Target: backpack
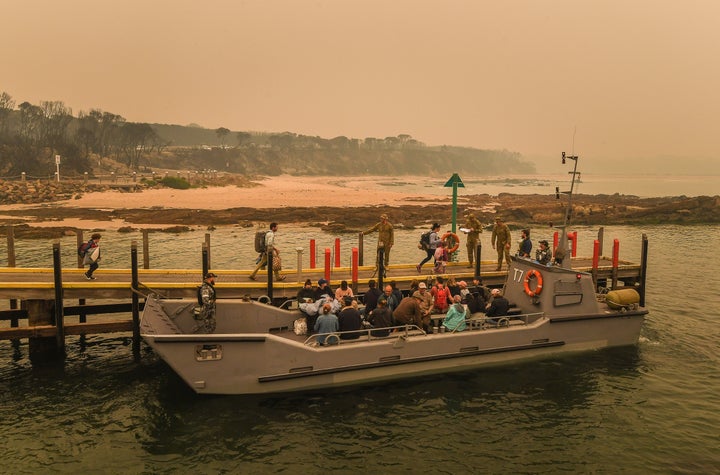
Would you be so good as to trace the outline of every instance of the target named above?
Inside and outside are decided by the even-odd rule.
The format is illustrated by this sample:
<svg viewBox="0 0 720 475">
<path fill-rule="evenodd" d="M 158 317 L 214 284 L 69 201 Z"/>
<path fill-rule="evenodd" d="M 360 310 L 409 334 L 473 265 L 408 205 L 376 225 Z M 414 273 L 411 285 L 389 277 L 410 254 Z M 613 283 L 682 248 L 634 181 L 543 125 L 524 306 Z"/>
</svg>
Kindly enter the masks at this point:
<svg viewBox="0 0 720 475">
<path fill-rule="evenodd" d="M 255 251 L 259 253 L 266 252 L 266 243 L 265 238 L 268 231 L 256 231 L 254 243 L 255 245 Z"/>
<path fill-rule="evenodd" d="M 428 231 L 426 232 L 421 234 L 421 236 L 419 242 L 420 247 L 422 250 L 426 250 L 430 249 L 430 235 L 432 231 Z"/>
<path fill-rule="evenodd" d="M 90 247 L 90 242 L 86 242 L 79 245 L 77 250 L 78 254 L 80 257 L 84 257 Z"/>
</svg>

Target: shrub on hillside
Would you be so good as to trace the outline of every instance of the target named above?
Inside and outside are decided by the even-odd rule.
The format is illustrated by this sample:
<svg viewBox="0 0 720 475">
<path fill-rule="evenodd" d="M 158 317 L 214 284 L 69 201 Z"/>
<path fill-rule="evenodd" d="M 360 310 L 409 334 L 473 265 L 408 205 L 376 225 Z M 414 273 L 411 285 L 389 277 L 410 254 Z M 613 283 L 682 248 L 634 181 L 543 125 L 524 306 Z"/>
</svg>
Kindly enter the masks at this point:
<svg viewBox="0 0 720 475">
<path fill-rule="evenodd" d="M 164 186 L 175 189 L 188 189 L 191 187 L 190 183 L 183 178 L 167 176 L 160 181 Z"/>
</svg>

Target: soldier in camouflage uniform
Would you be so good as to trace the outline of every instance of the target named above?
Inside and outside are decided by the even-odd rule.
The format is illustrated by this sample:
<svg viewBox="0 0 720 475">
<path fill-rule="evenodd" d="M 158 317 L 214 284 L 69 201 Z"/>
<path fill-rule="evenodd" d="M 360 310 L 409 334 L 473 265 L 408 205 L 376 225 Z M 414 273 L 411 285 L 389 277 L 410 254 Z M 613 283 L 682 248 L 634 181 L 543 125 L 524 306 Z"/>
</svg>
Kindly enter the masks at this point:
<svg viewBox="0 0 720 475">
<path fill-rule="evenodd" d="M 476 249 L 479 239 L 479 235 L 482 231 L 482 225 L 472 212 L 466 211 L 465 215 L 466 219 L 465 228 L 469 230 L 467 233 L 467 243 L 466 243 L 468 255 L 469 263 L 468 267 L 472 268 L 474 262 Z"/>
<path fill-rule="evenodd" d="M 379 260 L 380 250 L 384 249 L 384 268 L 386 274 L 389 263 L 390 252 L 394 242 L 394 230 L 392 225 L 388 220 L 387 214 L 382 214 L 380 217 L 381 221 L 374 226 L 363 233 L 364 234 L 369 234 L 378 230 L 377 256 Z M 377 272 L 380 263 L 376 261 L 376 267 L 375 272 Z"/>
<path fill-rule="evenodd" d="M 196 331 L 203 330 L 207 333 L 213 333 L 216 327 L 215 313 L 216 309 L 216 294 L 214 286 L 216 274 L 210 272 L 205 275 L 204 281 L 198 291 L 198 303 L 201 307 L 201 311 L 199 317 L 202 322 L 196 330 Z"/>
<path fill-rule="evenodd" d="M 493 228 L 491 239 L 492 246 L 497 250 L 498 256 L 498 262 L 496 270 L 497 271 L 501 270 L 502 260 L 503 262 L 503 255 L 509 267 L 511 263 L 510 253 L 511 243 L 511 236 L 510 231 L 507 225 L 503 223 L 500 217 L 495 218 L 496 223 Z"/>
</svg>

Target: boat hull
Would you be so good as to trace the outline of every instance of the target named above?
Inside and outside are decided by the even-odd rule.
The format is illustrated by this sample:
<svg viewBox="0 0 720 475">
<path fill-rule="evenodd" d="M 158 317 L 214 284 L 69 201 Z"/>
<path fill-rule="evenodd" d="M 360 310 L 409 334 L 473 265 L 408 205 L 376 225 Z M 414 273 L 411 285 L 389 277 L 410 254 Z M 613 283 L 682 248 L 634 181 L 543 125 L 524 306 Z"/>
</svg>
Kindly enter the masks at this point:
<svg viewBox="0 0 720 475">
<path fill-rule="evenodd" d="M 373 338 L 368 333 L 353 341 L 341 341 L 339 345 L 317 346 L 297 338 L 289 338 L 291 323 L 297 315 L 287 311 L 287 325 L 274 326 L 281 331 L 214 334 L 164 334 L 142 333 L 145 340 L 197 393 L 220 394 L 258 394 L 313 390 L 334 387 L 374 383 L 443 373 L 474 370 L 485 367 L 569 353 L 636 344 L 646 311 L 641 309 L 633 312 L 552 318 L 540 316 L 531 322 L 522 322 L 504 327 L 429 334 L 402 330 L 398 333 L 384 338 Z M 150 327 L 144 316 L 144 327 Z"/>
</svg>

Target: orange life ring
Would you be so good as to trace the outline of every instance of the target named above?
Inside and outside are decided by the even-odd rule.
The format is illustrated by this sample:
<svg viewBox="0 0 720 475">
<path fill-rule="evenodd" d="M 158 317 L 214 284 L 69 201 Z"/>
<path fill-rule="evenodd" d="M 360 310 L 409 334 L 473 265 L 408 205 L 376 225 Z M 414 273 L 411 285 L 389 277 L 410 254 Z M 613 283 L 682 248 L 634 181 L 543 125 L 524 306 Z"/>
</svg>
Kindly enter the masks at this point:
<svg viewBox="0 0 720 475">
<path fill-rule="evenodd" d="M 537 270 L 532 269 L 527 272 L 524 279 L 524 289 L 525 293 L 531 297 L 535 297 L 541 293 L 543 285 L 543 281 L 542 274 Z M 537 285 L 535 291 L 532 291 L 529 286 L 529 279 L 534 275 L 537 279 Z"/>
<path fill-rule="evenodd" d="M 458 235 L 452 232 L 447 232 L 441 236 L 441 240 L 444 241 L 449 237 L 451 237 L 454 239 L 455 243 L 454 247 L 447 249 L 447 253 L 452 253 L 456 251 L 459 247 L 460 241 Z"/>
</svg>

